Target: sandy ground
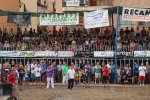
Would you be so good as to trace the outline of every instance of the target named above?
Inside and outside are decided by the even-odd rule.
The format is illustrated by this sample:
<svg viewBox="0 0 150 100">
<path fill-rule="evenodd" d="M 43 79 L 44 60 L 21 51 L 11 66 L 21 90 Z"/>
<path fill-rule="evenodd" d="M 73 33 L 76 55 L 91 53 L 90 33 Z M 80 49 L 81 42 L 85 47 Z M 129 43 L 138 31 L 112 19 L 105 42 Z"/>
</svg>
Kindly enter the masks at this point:
<svg viewBox="0 0 150 100">
<path fill-rule="evenodd" d="M 81 86 L 78 85 L 74 87 L 73 90 L 67 90 L 67 86 L 55 86 L 55 89 L 50 89 L 52 88 L 46 89 L 43 85 L 43 89 L 37 89 L 35 88 L 37 87 L 33 86 L 28 89 L 24 89 L 23 91 L 19 92 L 19 100 L 150 100 L 150 86 L 148 86 L 140 87 L 139 85 L 119 86 L 111 86 L 110 84 L 110 88 L 105 88 L 101 85 L 102 86 L 92 86 L 91 89 L 85 89 L 85 87 L 83 85 Z"/>
</svg>

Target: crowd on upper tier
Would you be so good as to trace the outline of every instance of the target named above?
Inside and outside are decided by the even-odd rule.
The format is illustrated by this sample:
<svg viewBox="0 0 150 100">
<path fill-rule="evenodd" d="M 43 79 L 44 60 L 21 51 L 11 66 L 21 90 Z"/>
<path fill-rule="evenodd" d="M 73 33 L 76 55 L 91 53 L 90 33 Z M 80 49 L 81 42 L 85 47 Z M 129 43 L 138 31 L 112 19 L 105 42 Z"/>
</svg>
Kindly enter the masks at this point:
<svg viewBox="0 0 150 100">
<path fill-rule="evenodd" d="M 34 29 L 27 30 L 26 28 L 22 31 L 19 27 L 15 33 L 12 28 L 8 31 L 8 29 L 1 30 L 1 27 L 0 30 L 0 51 L 10 51 L 14 50 L 21 51 L 33 51 L 31 50 L 39 51 L 43 51 L 47 50 L 54 51 L 71 51 L 75 52 L 82 51 L 109 51 L 114 50 L 115 46 L 115 42 L 116 30 L 114 27 L 111 31 L 107 26 L 106 28 L 102 30 L 101 28 L 93 28 L 88 30 L 83 28 L 83 29 L 77 28 L 79 29 L 73 29 L 72 31 L 68 31 L 67 27 L 63 32 L 60 28 L 59 31 L 55 30 L 51 31 L 53 30 L 48 31 L 46 28 L 42 29 L 38 29 L 37 31 Z M 118 51 L 135 51 L 150 50 L 150 28 L 149 26 L 147 30 L 144 26 L 141 30 L 138 26 L 135 30 L 133 28 L 129 29 L 127 26 L 126 29 L 121 28 L 118 34 L 118 41 L 117 45 Z"/>
</svg>

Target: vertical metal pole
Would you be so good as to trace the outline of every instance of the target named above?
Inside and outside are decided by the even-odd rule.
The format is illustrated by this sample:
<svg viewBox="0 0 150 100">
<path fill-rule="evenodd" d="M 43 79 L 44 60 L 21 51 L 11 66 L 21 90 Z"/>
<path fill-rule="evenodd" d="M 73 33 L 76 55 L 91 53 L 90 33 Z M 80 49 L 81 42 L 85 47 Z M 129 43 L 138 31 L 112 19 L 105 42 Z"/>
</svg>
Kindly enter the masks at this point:
<svg viewBox="0 0 150 100">
<path fill-rule="evenodd" d="M 117 76 L 116 72 L 117 64 L 117 45 L 118 33 L 118 22 L 119 10 L 119 6 L 117 6 L 117 10 L 116 21 L 116 34 L 115 43 L 116 41 L 115 50 L 115 75 L 114 80 L 115 78 L 115 84 L 116 82 Z"/>
</svg>

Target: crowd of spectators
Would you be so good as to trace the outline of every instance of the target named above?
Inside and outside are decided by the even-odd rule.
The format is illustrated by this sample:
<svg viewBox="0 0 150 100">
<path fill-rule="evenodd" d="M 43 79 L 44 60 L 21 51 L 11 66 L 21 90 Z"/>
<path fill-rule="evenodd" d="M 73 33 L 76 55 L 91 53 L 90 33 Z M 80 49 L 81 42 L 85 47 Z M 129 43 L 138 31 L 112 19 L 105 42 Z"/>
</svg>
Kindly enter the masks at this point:
<svg viewBox="0 0 150 100">
<path fill-rule="evenodd" d="M 5 50 L 5 51 L 9 50 L 26 51 L 33 51 L 31 50 L 39 51 L 43 51 L 48 50 L 53 51 L 57 51 L 59 50 L 64 51 L 64 50 L 77 52 L 80 51 L 110 51 L 114 50 L 115 46 L 115 42 L 116 30 L 114 27 L 111 32 L 107 26 L 104 30 L 101 30 L 101 28 L 90 29 L 88 32 L 86 29 L 75 29 L 71 32 L 68 32 L 68 29 L 66 28 L 62 31 L 60 28 L 58 32 L 57 30 L 49 31 L 45 29 L 38 29 L 37 31 L 34 29 L 27 30 L 26 27 L 23 32 L 20 28 L 18 28 L 16 34 L 11 27 L 10 31 L 9 32 L 6 28 L 2 31 L 0 28 L 0 50 Z M 117 45 L 118 51 L 135 51 L 135 50 L 139 51 L 146 50 L 150 50 L 150 27 L 147 28 L 149 29 L 142 28 L 142 30 L 138 28 L 138 26 L 135 32 L 133 28 L 129 29 L 127 26 L 126 29 L 121 28 L 118 34 L 118 41 Z"/>
</svg>

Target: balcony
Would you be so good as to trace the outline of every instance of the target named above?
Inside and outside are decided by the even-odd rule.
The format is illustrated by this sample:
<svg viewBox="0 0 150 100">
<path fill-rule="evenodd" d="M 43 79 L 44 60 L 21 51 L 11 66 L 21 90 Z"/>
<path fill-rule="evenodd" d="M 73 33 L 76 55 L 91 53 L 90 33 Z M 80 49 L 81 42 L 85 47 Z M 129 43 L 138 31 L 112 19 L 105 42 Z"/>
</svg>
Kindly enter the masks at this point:
<svg viewBox="0 0 150 100">
<path fill-rule="evenodd" d="M 80 6 L 78 6 L 80 7 L 76 6 L 72 7 L 74 6 L 68 7 L 67 8 L 66 3 L 64 0 L 62 3 L 62 11 L 90 11 L 100 9 L 112 7 L 112 0 L 81 0 L 80 2 Z"/>
<path fill-rule="evenodd" d="M 111 7 L 113 6 L 82 6 L 80 7 L 62 7 L 62 10 L 63 12 L 68 11 L 92 11 L 98 9 L 100 9 L 98 10 Z"/>
<path fill-rule="evenodd" d="M 46 4 L 42 4 L 39 2 L 37 2 L 37 6 L 47 9 L 47 8 Z"/>
</svg>

